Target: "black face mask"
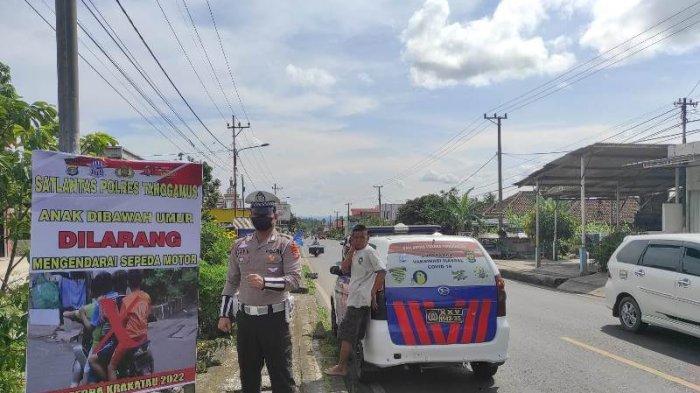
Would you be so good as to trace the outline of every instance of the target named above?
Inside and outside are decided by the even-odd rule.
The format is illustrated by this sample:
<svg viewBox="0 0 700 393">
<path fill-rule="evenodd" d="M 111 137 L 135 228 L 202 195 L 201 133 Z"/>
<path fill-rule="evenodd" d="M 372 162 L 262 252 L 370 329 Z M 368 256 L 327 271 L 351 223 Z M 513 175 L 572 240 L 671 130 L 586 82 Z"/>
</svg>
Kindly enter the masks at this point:
<svg viewBox="0 0 700 393">
<path fill-rule="evenodd" d="M 251 217 L 251 220 L 253 225 L 256 230 L 260 231 L 264 231 L 269 230 L 272 226 L 272 218 L 270 217 Z"/>
</svg>

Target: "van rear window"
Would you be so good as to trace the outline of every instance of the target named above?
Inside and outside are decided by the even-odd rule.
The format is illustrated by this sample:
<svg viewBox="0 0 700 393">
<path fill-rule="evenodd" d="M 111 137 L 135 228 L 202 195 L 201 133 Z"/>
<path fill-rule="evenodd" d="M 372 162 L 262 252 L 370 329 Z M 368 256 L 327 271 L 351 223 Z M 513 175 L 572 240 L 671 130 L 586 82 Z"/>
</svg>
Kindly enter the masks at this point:
<svg viewBox="0 0 700 393">
<path fill-rule="evenodd" d="M 477 243 L 465 241 L 422 241 L 416 242 L 393 243 L 389 247 L 387 258 L 387 268 L 388 272 L 386 282 L 387 287 L 419 287 L 485 285 L 494 285 L 494 275 L 488 258 Z"/>
</svg>

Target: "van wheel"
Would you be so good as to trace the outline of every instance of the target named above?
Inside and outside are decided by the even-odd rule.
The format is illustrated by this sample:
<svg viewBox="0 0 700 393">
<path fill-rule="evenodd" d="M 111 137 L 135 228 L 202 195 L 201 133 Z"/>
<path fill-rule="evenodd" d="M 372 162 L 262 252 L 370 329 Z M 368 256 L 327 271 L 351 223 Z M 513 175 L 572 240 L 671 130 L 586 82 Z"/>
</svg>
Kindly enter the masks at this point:
<svg viewBox="0 0 700 393">
<path fill-rule="evenodd" d="M 336 314 L 333 299 L 331 299 L 331 325 L 333 336 L 337 338 L 338 328 Z"/>
<path fill-rule="evenodd" d="M 361 342 L 358 342 L 355 347 L 355 349 L 352 358 L 352 370 L 356 379 L 362 382 L 372 382 L 376 374 L 376 373 L 373 367 L 365 362 L 364 359 L 363 346 Z"/>
<path fill-rule="evenodd" d="M 647 325 L 641 320 L 641 310 L 635 299 L 630 296 L 627 296 L 620 300 L 618 307 L 619 320 L 623 329 L 629 331 L 636 333 L 641 332 Z"/>
<path fill-rule="evenodd" d="M 498 369 L 499 365 L 493 363 L 483 362 L 471 362 L 470 364 L 473 372 L 476 378 L 481 379 L 487 379 L 493 377 L 496 373 Z"/>
</svg>

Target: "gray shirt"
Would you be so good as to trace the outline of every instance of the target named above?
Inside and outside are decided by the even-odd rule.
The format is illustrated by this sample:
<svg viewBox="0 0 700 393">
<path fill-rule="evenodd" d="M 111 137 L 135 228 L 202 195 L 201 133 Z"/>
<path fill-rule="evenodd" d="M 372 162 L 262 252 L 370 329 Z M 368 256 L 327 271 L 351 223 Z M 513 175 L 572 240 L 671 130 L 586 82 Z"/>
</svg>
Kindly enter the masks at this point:
<svg viewBox="0 0 700 393">
<path fill-rule="evenodd" d="M 367 307 L 371 305 L 371 291 L 374 283 L 376 272 L 383 271 L 386 269 L 386 263 L 379 256 L 375 249 L 368 245 L 364 249 L 355 251 L 352 259 L 350 284 L 347 305 L 353 307 Z"/>
<path fill-rule="evenodd" d="M 238 292 L 239 302 L 246 305 L 259 306 L 280 303 L 288 297 L 288 291 L 298 288 L 301 280 L 300 267 L 300 250 L 291 237 L 280 233 L 274 230 L 268 239 L 259 242 L 255 232 L 236 241 L 231 251 L 227 279 L 222 295 L 231 296 Z M 249 285 L 245 277 L 250 274 L 257 274 L 263 277 L 266 283 L 266 289 L 260 290 Z"/>
</svg>

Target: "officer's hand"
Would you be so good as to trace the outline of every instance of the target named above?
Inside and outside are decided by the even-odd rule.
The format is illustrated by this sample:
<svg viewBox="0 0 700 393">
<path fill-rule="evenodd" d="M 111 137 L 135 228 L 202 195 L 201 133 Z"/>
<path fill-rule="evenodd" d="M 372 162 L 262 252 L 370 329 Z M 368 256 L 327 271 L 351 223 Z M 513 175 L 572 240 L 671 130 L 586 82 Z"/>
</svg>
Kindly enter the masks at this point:
<svg viewBox="0 0 700 393">
<path fill-rule="evenodd" d="M 377 301 L 377 297 L 376 292 L 372 294 L 372 302 L 371 300 L 372 309 L 376 311 L 379 307 Z"/>
<path fill-rule="evenodd" d="M 246 278 L 248 283 L 253 287 L 262 290 L 264 287 L 264 281 L 263 277 L 257 274 L 249 274 Z"/>
<path fill-rule="evenodd" d="M 218 323 L 218 329 L 222 331 L 227 333 L 231 331 L 231 322 L 229 318 L 227 317 L 220 317 Z"/>
</svg>

